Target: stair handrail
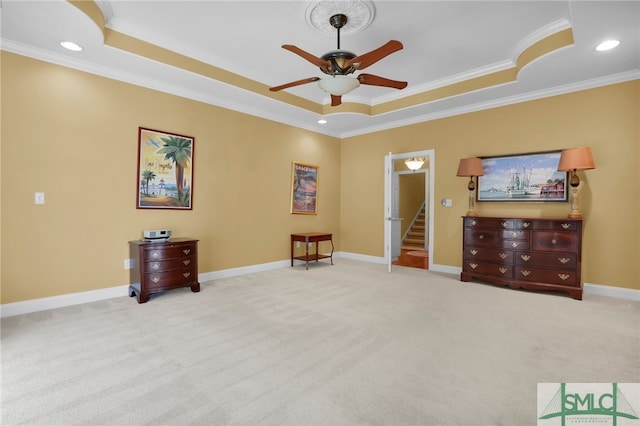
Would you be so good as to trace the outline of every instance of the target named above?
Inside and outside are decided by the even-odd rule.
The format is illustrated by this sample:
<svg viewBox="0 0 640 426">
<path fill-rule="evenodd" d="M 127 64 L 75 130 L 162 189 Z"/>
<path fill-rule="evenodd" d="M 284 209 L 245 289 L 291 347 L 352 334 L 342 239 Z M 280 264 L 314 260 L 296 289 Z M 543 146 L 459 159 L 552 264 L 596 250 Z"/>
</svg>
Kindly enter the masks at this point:
<svg viewBox="0 0 640 426">
<path fill-rule="evenodd" d="M 412 230 L 415 223 L 418 219 L 421 213 L 425 210 L 426 204 L 426 200 L 425 200 L 414 217 L 411 223 L 405 232 L 402 238 L 402 242 L 403 241 L 407 238 L 409 232 Z"/>
</svg>

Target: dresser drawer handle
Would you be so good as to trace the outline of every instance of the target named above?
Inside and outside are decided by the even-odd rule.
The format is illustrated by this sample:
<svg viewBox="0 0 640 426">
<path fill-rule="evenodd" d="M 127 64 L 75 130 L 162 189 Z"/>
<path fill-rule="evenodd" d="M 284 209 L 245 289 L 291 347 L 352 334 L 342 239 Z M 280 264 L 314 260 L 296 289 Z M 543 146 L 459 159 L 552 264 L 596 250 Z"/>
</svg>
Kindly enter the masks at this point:
<svg viewBox="0 0 640 426">
<path fill-rule="evenodd" d="M 572 226 L 571 225 L 570 223 L 565 223 L 561 224 L 561 227 L 564 229 L 568 229 Z"/>
<path fill-rule="evenodd" d="M 160 254 L 159 252 L 154 252 L 156 251 L 152 252 L 150 256 L 153 258 L 157 258 L 161 255 Z"/>
<path fill-rule="evenodd" d="M 478 264 L 476 263 L 470 263 L 469 266 L 473 269 L 477 268 Z"/>
<path fill-rule="evenodd" d="M 563 264 L 565 264 L 569 262 L 570 260 L 570 258 L 558 258 L 558 261 Z"/>
<path fill-rule="evenodd" d="M 521 274 L 526 277 L 530 275 L 531 273 L 531 271 L 527 270 L 523 270 L 522 269 Z"/>
<path fill-rule="evenodd" d="M 512 242 L 512 247 L 515 248 L 519 246 L 521 244 L 518 242 Z"/>
<path fill-rule="evenodd" d="M 557 244 L 557 240 L 556 239 L 552 239 L 551 242 L 553 245 Z"/>
<path fill-rule="evenodd" d="M 513 239 L 514 238 L 518 236 L 518 233 L 517 232 L 513 232 L 512 235 Z"/>
<path fill-rule="evenodd" d="M 151 280 L 152 281 L 155 283 L 157 283 L 161 280 L 160 279 L 159 277 L 152 277 Z"/>
<path fill-rule="evenodd" d="M 185 259 L 184 261 L 183 259 L 183 264 L 185 265 L 189 265 L 190 263 L 190 259 Z"/>
<path fill-rule="evenodd" d="M 472 220 L 471 223 L 472 226 L 474 226 L 478 223 L 474 220 Z"/>
<path fill-rule="evenodd" d="M 479 235 L 479 237 L 477 237 L 481 240 L 484 239 L 484 235 Z"/>
<path fill-rule="evenodd" d="M 507 270 L 507 269 L 503 267 L 498 268 L 498 269 L 503 275 Z"/>
<path fill-rule="evenodd" d="M 183 253 L 186 255 L 188 255 L 190 253 L 191 249 L 183 249 Z"/>
<path fill-rule="evenodd" d="M 471 254 L 475 256 L 478 252 L 479 251 L 475 249 L 471 249 L 470 252 Z"/>
<path fill-rule="evenodd" d="M 566 280 L 571 277 L 570 276 L 569 274 L 560 273 L 562 274 L 558 274 L 558 277 L 563 280 Z"/>
<path fill-rule="evenodd" d="M 501 225 L 505 228 L 506 228 L 508 224 L 506 224 L 508 223 L 504 221 L 500 223 L 502 224 Z"/>
<path fill-rule="evenodd" d="M 151 265 L 151 269 L 158 270 L 160 268 L 160 264 L 158 263 L 152 263 Z"/>
<path fill-rule="evenodd" d="M 528 255 L 521 255 L 521 259 L 526 262 L 530 260 L 531 257 Z"/>
<path fill-rule="evenodd" d="M 499 253 L 498 256 L 503 260 L 507 258 L 508 256 L 508 254 L 506 253 Z"/>
<path fill-rule="evenodd" d="M 530 223 L 528 222 L 524 222 L 523 225 L 524 228 L 528 228 L 530 225 Z"/>
<path fill-rule="evenodd" d="M 184 272 L 182 275 L 186 278 L 190 276 L 192 274 L 189 272 Z"/>
</svg>

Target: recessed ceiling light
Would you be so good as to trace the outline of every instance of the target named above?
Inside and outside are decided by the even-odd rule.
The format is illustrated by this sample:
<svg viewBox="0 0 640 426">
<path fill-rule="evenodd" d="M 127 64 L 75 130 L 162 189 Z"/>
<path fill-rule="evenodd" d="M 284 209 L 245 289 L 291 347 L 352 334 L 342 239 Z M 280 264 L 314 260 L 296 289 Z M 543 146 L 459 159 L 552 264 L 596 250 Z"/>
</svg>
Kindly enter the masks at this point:
<svg viewBox="0 0 640 426">
<path fill-rule="evenodd" d="M 82 51 L 83 49 L 81 46 L 73 42 L 68 41 L 64 41 L 60 43 L 61 46 L 69 50 L 74 51 Z"/>
<path fill-rule="evenodd" d="M 325 119 L 319 119 L 317 122 L 320 124 L 326 124 L 327 122 L 327 120 Z"/>
<path fill-rule="evenodd" d="M 598 45 L 596 48 L 597 51 L 606 51 L 612 49 L 616 47 L 620 44 L 620 41 L 616 40 L 606 40 Z"/>
</svg>

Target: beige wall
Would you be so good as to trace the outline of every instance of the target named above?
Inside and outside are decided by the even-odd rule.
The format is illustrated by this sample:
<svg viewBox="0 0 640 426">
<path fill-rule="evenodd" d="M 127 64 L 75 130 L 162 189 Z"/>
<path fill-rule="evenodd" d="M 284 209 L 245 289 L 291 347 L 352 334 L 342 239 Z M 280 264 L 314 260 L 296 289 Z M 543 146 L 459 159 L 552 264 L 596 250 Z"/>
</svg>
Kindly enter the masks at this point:
<svg viewBox="0 0 640 426">
<path fill-rule="evenodd" d="M 638 168 L 639 81 L 635 81 L 341 140 L 242 114 L 8 53 L 2 51 L 1 207 L 2 303 L 6 303 L 122 285 L 129 281 L 122 260 L 128 257 L 127 241 L 139 238 L 143 229 L 170 227 L 175 235 L 200 238 L 200 273 L 289 259 L 289 233 L 311 230 L 334 231 L 336 250 L 383 257 L 383 218 L 384 154 L 435 149 L 435 199 L 453 198 L 454 208 L 435 207 L 435 264 L 460 266 L 461 217 L 467 209 L 466 179 L 454 177 L 459 158 L 474 155 L 496 155 L 591 145 L 598 169 L 580 173 L 586 183 L 581 210 L 586 216 L 583 276 L 585 282 L 639 289 L 640 230 L 637 219 L 640 195 Z M 193 211 L 136 210 L 135 204 L 138 125 L 195 137 Z M 319 165 L 319 215 L 289 215 L 291 167 L 292 160 Z M 565 216 L 568 204 L 484 204 L 477 207 L 481 214 L 496 215 Z M 34 205 L 34 192 L 46 193 L 46 205 Z"/>
<path fill-rule="evenodd" d="M 640 179 L 637 165 L 639 161 L 640 81 L 634 81 L 442 119 L 342 140 L 341 219 L 341 247 L 343 251 L 383 256 L 383 215 L 384 155 L 389 152 L 396 153 L 433 149 L 435 153 L 435 200 L 453 198 L 453 208 L 447 208 L 435 203 L 434 264 L 461 266 L 461 218 L 468 206 L 467 178 L 456 177 L 458 161 L 463 157 L 501 155 L 550 150 L 581 146 L 591 146 L 597 169 L 578 173 L 585 184 L 581 196 L 581 211 L 585 217 L 583 257 L 583 280 L 588 283 L 640 289 L 640 224 L 639 220 Z M 482 215 L 494 216 L 509 215 L 536 217 L 565 217 L 569 210 L 568 203 L 477 203 L 476 210 Z"/>
<path fill-rule="evenodd" d="M 231 111 L 3 52 L 2 57 L 2 303 L 117 286 L 128 283 L 128 271 L 123 269 L 123 260 L 129 257 L 127 241 L 140 238 L 143 229 L 171 228 L 175 236 L 200 238 L 199 272 L 206 272 L 289 259 L 289 233 L 316 230 L 336 233 L 335 244 L 339 249 L 340 171 L 340 143 L 337 139 Z M 137 139 L 138 125 L 195 137 L 193 211 L 136 210 Z M 319 165 L 318 215 L 290 215 L 291 161 L 299 161 Z M 34 205 L 34 194 L 45 191 L 46 205 Z"/>
</svg>

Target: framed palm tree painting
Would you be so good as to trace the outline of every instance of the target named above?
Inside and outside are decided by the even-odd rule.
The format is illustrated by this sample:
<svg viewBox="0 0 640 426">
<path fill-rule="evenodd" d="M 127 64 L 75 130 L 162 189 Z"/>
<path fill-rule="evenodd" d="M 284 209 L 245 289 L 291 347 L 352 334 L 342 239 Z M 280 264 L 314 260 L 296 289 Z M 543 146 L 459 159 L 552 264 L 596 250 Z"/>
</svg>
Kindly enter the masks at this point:
<svg viewBox="0 0 640 426">
<path fill-rule="evenodd" d="M 187 136 L 139 127 L 138 138 L 138 152 L 137 209 L 173 209 L 192 210 L 193 181 L 193 159 L 194 137 Z"/>
</svg>

